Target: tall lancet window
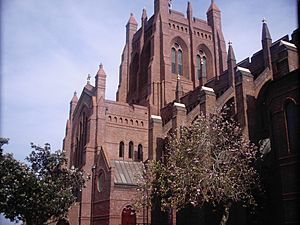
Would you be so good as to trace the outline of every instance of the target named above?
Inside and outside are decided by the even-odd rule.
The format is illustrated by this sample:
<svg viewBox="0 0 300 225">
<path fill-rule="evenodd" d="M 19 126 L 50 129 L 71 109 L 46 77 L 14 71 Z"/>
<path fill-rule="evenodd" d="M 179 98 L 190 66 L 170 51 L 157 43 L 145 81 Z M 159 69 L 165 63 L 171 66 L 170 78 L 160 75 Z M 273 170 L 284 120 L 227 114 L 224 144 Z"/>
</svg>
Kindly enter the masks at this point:
<svg viewBox="0 0 300 225">
<path fill-rule="evenodd" d="M 196 73 L 199 80 L 202 76 L 202 78 L 206 78 L 207 76 L 207 59 L 204 52 L 201 50 L 200 50 L 196 57 Z"/>
<path fill-rule="evenodd" d="M 128 158 L 131 158 L 129 159 L 133 158 L 133 154 L 134 148 L 133 150 L 134 146 L 132 141 L 130 141 L 129 144 Z"/>
<path fill-rule="evenodd" d="M 207 74 L 207 61 L 205 56 L 203 56 L 202 61 L 202 77 L 205 78 L 206 78 Z"/>
<path fill-rule="evenodd" d="M 172 64 L 172 73 L 176 73 L 176 52 L 175 48 L 172 48 L 171 52 Z"/>
<path fill-rule="evenodd" d="M 300 131 L 299 126 L 299 106 L 296 105 L 295 102 L 289 99 L 286 103 L 285 106 L 285 112 L 286 128 L 288 147 L 288 152 L 293 152 L 297 149 L 299 148 L 299 135 Z"/>
<path fill-rule="evenodd" d="M 197 55 L 196 60 L 196 68 L 197 78 L 200 79 L 201 77 L 201 59 L 200 55 Z"/>
<path fill-rule="evenodd" d="M 183 70 L 182 57 L 182 50 L 178 50 L 178 74 L 181 75 L 183 74 Z"/>
<path fill-rule="evenodd" d="M 181 46 L 179 44 L 175 43 L 173 47 L 171 49 L 171 63 L 172 61 L 171 69 L 172 73 L 177 74 L 183 75 L 183 54 Z"/>
<path fill-rule="evenodd" d="M 122 140 L 119 145 L 119 157 L 123 158 L 124 156 L 124 143 Z"/>
</svg>

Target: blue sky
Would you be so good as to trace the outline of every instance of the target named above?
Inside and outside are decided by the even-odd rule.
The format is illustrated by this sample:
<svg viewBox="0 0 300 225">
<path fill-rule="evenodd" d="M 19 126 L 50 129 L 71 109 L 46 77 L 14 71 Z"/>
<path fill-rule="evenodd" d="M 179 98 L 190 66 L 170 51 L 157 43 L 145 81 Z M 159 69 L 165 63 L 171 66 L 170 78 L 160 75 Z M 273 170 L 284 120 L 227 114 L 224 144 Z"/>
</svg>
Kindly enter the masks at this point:
<svg viewBox="0 0 300 225">
<path fill-rule="evenodd" d="M 120 63 L 120 57 L 125 41 L 125 26 L 132 11 L 139 23 L 141 15 L 142 7 L 147 8 L 149 18 L 153 11 L 153 0 L 130 0 L 126 1 L 116 0 L 107 1 L 93 0 L 88 1 L 72 0 L 53 0 L 49 1 L 29 0 L 4 0 L 2 7 L 2 49 L 1 53 L 2 61 L 2 123 L 1 136 L 10 137 L 10 143 L 5 150 L 13 152 L 17 158 L 24 159 L 29 150 L 29 143 L 34 142 L 41 145 L 47 142 L 51 143 L 54 149 L 61 148 L 68 111 L 69 102 L 75 90 L 80 93 L 89 73 L 94 77 L 101 61 L 107 74 L 107 98 L 115 100 L 115 94 L 118 83 L 118 67 Z M 266 17 L 273 41 L 286 34 L 290 34 L 297 26 L 296 17 L 296 0 L 291 0 L 259 1 L 261 0 L 245 1 L 238 0 L 224 1 L 218 0 L 217 3 L 222 12 L 223 31 L 226 41 L 232 41 L 237 59 L 241 60 L 259 50 L 261 45 L 261 19 Z M 194 16 L 205 19 L 210 0 L 203 1 L 195 0 L 192 2 Z M 173 0 L 173 9 L 186 12 L 186 0 Z"/>
<path fill-rule="evenodd" d="M 121 54 L 125 41 L 125 26 L 132 11 L 139 23 L 143 6 L 147 9 L 148 17 L 153 14 L 153 0 L 112 0 L 108 1 L 92 0 L 87 1 L 73 0 L 4 0 L 2 4 L 2 49 L 1 53 L 2 61 L 2 102 L 1 106 L 2 114 L 2 123 L 1 136 L 10 137 L 10 144 L 5 147 L 6 151 L 13 152 L 18 159 L 24 159 L 30 149 L 29 143 L 32 142 L 42 145 L 47 142 L 51 143 L 53 149 L 61 148 L 68 112 L 69 102 L 75 90 L 80 93 L 86 81 L 87 74 L 92 74 L 92 81 L 101 61 L 107 74 L 107 98 L 114 100 L 118 81 L 118 70 Z M 261 19 L 266 17 L 273 40 L 290 33 L 296 28 L 296 0 L 288 0 L 263 1 L 257 0 L 248 1 L 238 0 L 224 1 L 216 0 L 218 5 L 222 12 L 223 31 L 226 42 L 232 41 L 237 59 L 241 60 L 259 50 L 261 45 Z M 192 1 L 194 17 L 206 19 L 206 12 L 211 1 L 196 0 Z M 187 1 L 183 0 L 173 0 L 173 8 L 179 11 L 186 12 Z"/>
<path fill-rule="evenodd" d="M 93 83 L 99 64 L 103 63 L 107 76 L 107 84 L 106 95 L 108 99 L 114 100 L 118 82 L 118 72 L 122 50 L 125 42 L 125 26 L 132 11 L 139 24 L 143 7 L 147 8 L 148 18 L 153 14 L 153 0 L 91 0 L 87 1 L 77 0 L 2 0 L 1 61 L 2 65 L 1 72 L 1 136 L 10 138 L 10 144 L 4 147 L 6 152 L 12 152 L 17 159 L 23 160 L 30 151 L 30 142 L 42 145 L 48 141 L 54 150 L 61 148 L 65 130 L 66 120 L 68 116 L 69 104 L 75 90 L 80 93 L 86 82 L 87 75 L 91 74 Z M 226 42 L 232 41 L 237 60 L 241 60 L 251 55 L 261 48 L 261 18 L 266 18 L 273 41 L 287 34 L 291 34 L 297 26 L 297 19 L 296 0 L 221 0 L 215 0 L 222 12 L 222 19 L 223 31 Z M 211 0 L 191 0 L 194 16 L 206 20 L 206 13 Z M 186 13 L 187 0 L 173 0 L 173 9 Z"/>
</svg>

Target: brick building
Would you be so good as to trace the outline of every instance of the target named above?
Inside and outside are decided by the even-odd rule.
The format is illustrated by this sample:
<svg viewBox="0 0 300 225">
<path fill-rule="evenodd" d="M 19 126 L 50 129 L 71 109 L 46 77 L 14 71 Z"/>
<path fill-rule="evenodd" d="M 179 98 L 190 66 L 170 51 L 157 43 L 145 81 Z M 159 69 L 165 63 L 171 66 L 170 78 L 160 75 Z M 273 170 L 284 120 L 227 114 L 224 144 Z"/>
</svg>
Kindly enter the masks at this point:
<svg viewBox="0 0 300 225">
<path fill-rule="evenodd" d="M 105 99 L 106 75 L 103 66 L 100 65 L 93 85 L 88 82 L 84 87 L 79 99 L 75 94 L 70 103 L 70 112 L 66 127 L 66 134 L 64 140 L 64 148 L 69 159 L 69 166 L 81 167 L 91 178 L 79 196 L 79 202 L 69 211 L 69 224 L 74 225 L 100 224 L 115 225 L 131 223 L 151 223 L 150 211 L 145 209 L 141 212 L 134 212 L 133 201 L 136 191 L 136 175 L 142 168 L 142 162 L 148 159 L 160 159 L 163 149 L 164 139 L 170 130 L 183 125 L 191 124 L 200 112 L 210 112 L 227 104 L 234 103 L 234 113 L 244 132 L 255 143 L 263 143 L 267 146 L 265 172 L 264 180 L 267 195 L 261 224 L 299 224 L 296 208 L 299 197 L 298 173 L 299 157 L 299 83 L 298 34 L 296 30 L 290 39 L 288 35 L 273 42 L 265 20 L 262 25 L 262 49 L 243 61 L 236 62 L 233 46 L 230 42 L 227 50 L 222 31 L 221 12 L 213 0 L 207 10 L 207 21 L 193 17 L 192 4 L 188 2 L 186 15 L 170 8 L 168 0 L 154 0 L 154 14 L 149 18 L 143 8 L 140 27 L 132 14 L 126 26 L 126 43 L 123 51 L 120 69 L 119 84 L 115 102 Z M 251 219 L 242 218 L 230 219 L 237 224 L 251 224 Z"/>
</svg>

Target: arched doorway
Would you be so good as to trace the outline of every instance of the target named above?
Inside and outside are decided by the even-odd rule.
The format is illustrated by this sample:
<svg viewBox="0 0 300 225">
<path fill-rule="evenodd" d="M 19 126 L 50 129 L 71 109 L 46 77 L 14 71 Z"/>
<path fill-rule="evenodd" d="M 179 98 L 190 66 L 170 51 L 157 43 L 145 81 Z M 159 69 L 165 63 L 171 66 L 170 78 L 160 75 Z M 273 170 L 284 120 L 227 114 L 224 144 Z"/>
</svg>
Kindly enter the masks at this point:
<svg viewBox="0 0 300 225">
<path fill-rule="evenodd" d="M 121 225 L 136 225 L 136 214 L 135 210 L 132 206 L 128 205 L 122 210 L 122 212 Z"/>
</svg>

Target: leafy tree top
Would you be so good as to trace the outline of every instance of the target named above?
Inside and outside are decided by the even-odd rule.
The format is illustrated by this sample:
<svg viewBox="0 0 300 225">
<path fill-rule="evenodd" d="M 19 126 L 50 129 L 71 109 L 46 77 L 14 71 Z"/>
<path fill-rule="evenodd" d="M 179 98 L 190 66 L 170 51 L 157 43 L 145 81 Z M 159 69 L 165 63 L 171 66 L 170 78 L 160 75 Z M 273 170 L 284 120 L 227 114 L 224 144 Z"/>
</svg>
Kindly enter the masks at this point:
<svg viewBox="0 0 300 225">
<path fill-rule="evenodd" d="M 188 205 L 201 206 L 205 203 L 228 207 L 234 202 L 242 202 L 247 206 L 255 206 L 256 204 L 253 193 L 253 189 L 260 189 L 259 175 L 254 166 L 255 162 L 258 158 L 258 151 L 256 146 L 252 144 L 243 135 L 241 129 L 235 121 L 228 117 L 226 113 L 219 113 L 208 116 L 201 115 L 189 126 L 184 126 L 179 128 L 179 132 L 174 132 L 167 137 L 167 146 L 161 161 L 154 161 L 149 163 L 139 184 L 139 189 L 141 197 L 138 203 L 147 204 L 159 204 L 163 210 L 174 208 L 178 210 Z"/>
<path fill-rule="evenodd" d="M 33 224 L 38 225 L 43 224 L 50 220 L 56 220 L 64 216 L 72 205 L 76 200 L 74 193 L 78 191 L 84 184 L 83 174 L 80 170 L 76 169 L 69 170 L 66 166 L 66 159 L 63 151 L 51 152 L 49 143 L 42 147 L 31 144 L 33 150 L 27 158 L 28 164 L 22 163 L 14 159 L 12 154 L 2 154 L 0 158 L 0 211 L 8 218 L 12 220 L 18 219 L 25 221 L 29 225 Z"/>
</svg>

